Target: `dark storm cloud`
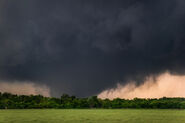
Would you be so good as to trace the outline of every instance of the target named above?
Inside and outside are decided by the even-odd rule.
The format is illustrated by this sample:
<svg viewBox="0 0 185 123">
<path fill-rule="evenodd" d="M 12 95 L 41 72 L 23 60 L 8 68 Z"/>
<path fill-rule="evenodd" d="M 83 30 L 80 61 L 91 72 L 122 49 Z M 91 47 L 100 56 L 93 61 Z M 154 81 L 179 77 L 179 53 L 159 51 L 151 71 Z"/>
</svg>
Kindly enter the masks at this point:
<svg viewBox="0 0 185 123">
<path fill-rule="evenodd" d="M 0 80 L 35 81 L 46 84 L 51 87 L 52 94 L 55 96 L 65 93 L 74 94 L 78 96 L 85 96 L 99 93 L 102 90 L 113 86 L 119 81 L 135 80 L 139 83 L 143 81 L 147 75 L 157 75 L 167 70 L 175 74 L 184 74 L 185 62 L 185 6 L 185 0 L 123 0 L 119 1 L 103 0 L 102 1 L 96 0 L 65 0 L 61 1 L 35 0 L 30 1 L 22 0 L 15 1 L 11 0 L 0 0 Z"/>
</svg>

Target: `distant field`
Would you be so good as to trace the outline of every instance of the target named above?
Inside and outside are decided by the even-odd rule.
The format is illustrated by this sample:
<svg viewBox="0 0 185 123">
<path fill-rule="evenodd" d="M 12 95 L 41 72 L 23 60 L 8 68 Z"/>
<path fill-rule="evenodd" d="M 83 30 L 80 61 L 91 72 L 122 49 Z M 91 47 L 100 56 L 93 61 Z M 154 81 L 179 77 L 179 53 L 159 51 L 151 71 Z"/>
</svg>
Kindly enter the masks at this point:
<svg viewBox="0 0 185 123">
<path fill-rule="evenodd" d="M 94 110 L 89 109 L 81 110 L 71 109 L 67 110 L 57 109 L 36 109 L 30 110 L 0 110 L 0 122 L 3 123 L 55 123 L 185 123 L 185 110 L 146 110 L 140 109 L 142 110 L 128 109 L 109 110 L 103 109 L 92 109 Z"/>
</svg>

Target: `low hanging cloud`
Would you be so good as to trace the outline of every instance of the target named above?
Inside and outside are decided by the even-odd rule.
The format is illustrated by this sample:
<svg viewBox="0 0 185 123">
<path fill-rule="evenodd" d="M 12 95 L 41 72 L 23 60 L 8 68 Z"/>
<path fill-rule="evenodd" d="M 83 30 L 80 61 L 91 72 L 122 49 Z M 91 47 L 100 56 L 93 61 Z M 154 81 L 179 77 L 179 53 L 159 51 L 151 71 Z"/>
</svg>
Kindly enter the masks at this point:
<svg viewBox="0 0 185 123">
<path fill-rule="evenodd" d="M 38 84 L 31 82 L 20 82 L 14 81 L 16 82 L 0 82 L 0 92 L 6 92 L 14 94 L 23 95 L 38 95 L 38 94 L 48 97 L 50 97 L 50 88 L 47 86 L 42 84 Z"/>
<path fill-rule="evenodd" d="M 164 73 L 155 78 L 152 76 L 148 77 L 143 84 L 142 84 L 138 86 L 135 83 L 137 82 L 129 82 L 128 84 L 124 85 L 118 84 L 116 88 L 106 90 L 102 92 L 98 95 L 99 98 L 103 98 L 103 99 L 107 98 L 111 99 L 118 98 L 132 99 L 137 97 L 138 98 L 152 98 L 171 97 L 185 97 L 185 75 L 182 76 L 178 75 L 173 75 L 167 72 L 165 73 Z"/>
<path fill-rule="evenodd" d="M 0 80 L 8 81 L 21 80 L 32 81 L 48 85 L 51 89 L 51 95 L 58 98 L 62 93 L 66 93 L 80 97 L 84 97 L 91 96 L 103 91 L 105 89 L 113 87 L 116 83 L 114 82 L 120 82 L 122 89 L 128 80 L 133 80 L 139 84 L 149 75 L 157 75 L 168 69 L 172 73 L 181 74 L 185 74 L 185 0 L 95 0 L 43 0 L 13 0 L 0 0 Z M 126 86 L 136 88 L 134 84 L 130 84 Z"/>
</svg>

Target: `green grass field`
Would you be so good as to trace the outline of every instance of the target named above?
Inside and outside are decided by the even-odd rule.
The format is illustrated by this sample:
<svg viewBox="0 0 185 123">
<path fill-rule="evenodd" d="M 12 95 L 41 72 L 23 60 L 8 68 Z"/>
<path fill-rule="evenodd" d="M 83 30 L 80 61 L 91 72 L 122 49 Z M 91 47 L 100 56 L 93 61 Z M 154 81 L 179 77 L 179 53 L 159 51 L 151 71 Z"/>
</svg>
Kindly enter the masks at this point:
<svg viewBox="0 0 185 123">
<path fill-rule="evenodd" d="M 55 123 L 185 123 L 185 110 L 148 110 L 140 109 L 142 110 L 128 109 L 109 110 L 103 109 L 92 109 L 94 110 L 88 109 L 81 110 L 71 109 L 72 110 L 48 109 L 34 110 L 30 109 L 32 110 L 0 110 L 0 122 L 3 123 Z"/>
</svg>

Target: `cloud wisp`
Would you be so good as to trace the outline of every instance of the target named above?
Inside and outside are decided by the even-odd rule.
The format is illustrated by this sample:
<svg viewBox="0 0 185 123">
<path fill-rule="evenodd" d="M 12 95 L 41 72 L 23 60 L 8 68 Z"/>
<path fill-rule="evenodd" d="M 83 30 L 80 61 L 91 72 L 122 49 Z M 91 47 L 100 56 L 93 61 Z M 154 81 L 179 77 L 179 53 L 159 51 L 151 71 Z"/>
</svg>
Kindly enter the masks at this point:
<svg viewBox="0 0 185 123">
<path fill-rule="evenodd" d="M 165 73 L 164 73 L 155 78 L 153 76 L 147 77 L 147 78 L 144 83 L 138 86 L 135 83 L 137 82 L 130 82 L 124 86 L 120 84 L 118 84 L 116 88 L 106 90 L 102 92 L 98 95 L 99 98 L 103 98 L 103 99 L 107 98 L 111 99 L 118 98 L 132 99 L 137 97 L 138 98 L 152 98 L 171 97 L 185 97 L 185 75 L 182 76 L 178 75 L 173 75 L 167 72 Z"/>
<path fill-rule="evenodd" d="M 0 82 L 0 92 L 6 92 L 14 94 L 23 95 L 38 95 L 38 94 L 48 97 L 50 97 L 50 88 L 48 86 L 41 84 L 36 84 L 32 82 L 20 82 L 14 81 L 16 82 Z"/>
</svg>

